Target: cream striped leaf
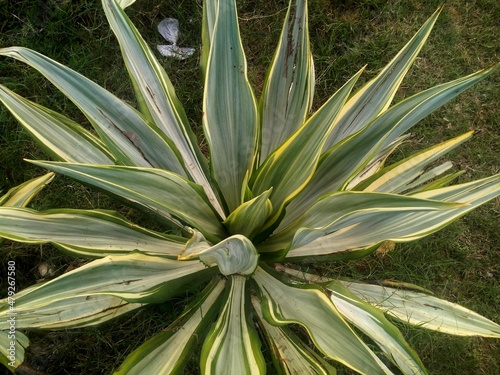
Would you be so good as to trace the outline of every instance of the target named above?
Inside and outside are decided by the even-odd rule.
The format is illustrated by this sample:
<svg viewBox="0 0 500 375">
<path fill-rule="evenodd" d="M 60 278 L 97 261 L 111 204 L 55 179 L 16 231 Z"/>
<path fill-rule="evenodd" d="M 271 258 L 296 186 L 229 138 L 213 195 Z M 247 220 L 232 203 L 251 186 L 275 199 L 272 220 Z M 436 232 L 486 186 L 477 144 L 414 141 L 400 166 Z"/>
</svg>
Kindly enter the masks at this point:
<svg viewBox="0 0 500 375">
<path fill-rule="evenodd" d="M 145 303 L 130 303 L 120 298 L 110 295 L 83 295 L 83 296 L 55 299 L 47 303 L 40 305 L 36 299 L 28 303 L 24 303 L 16 304 L 16 328 L 21 329 L 55 329 L 78 328 L 92 326 L 100 324 L 128 313 L 146 305 Z M 6 321 L 9 314 L 5 309 L 0 314 L 3 323 L 4 317 Z M 5 324 L 0 324 L 1 329 L 7 329 Z"/>
<path fill-rule="evenodd" d="M 399 367 L 404 374 L 413 375 L 423 375 L 428 374 L 420 359 L 414 350 L 410 347 L 397 327 L 392 324 L 384 315 L 381 311 L 364 302 L 357 297 L 339 282 L 334 280 L 325 287 L 330 292 L 329 297 L 335 306 L 345 319 L 355 326 L 368 336 L 380 347 L 387 358 L 389 360 Z"/>
<path fill-rule="evenodd" d="M 262 310 L 267 321 L 274 325 L 300 324 L 306 329 L 314 344 L 324 355 L 345 365 L 361 374 L 371 375 L 382 374 L 392 374 L 389 370 L 363 342 L 346 322 L 329 299 L 318 287 L 308 286 L 297 288 L 286 285 L 261 268 L 257 268 L 253 278 L 259 286 L 262 297 Z"/>
<path fill-rule="evenodd" d="M 118 40 L 121 48 L 124 60 L 135 88 L 139 103 L 142 103 L 141 109 L 168 138 L 170 146 L 176 147 L 176 152 L 179 156 L 179 160 L 192 180 L 203 187 L 211 203 L 220 215 L 224 218 L 224 213 L 213 189 L 207 177 L 206 161 L 199 148 L 195 137 L 183 108 L 175 93 L 174 88 L 164 69 L 159 63 L 143 38 L 122 9 L 116 4 L 115 0 L 103 0 L 103 7 L 110 25 Z"/>
<path fill-rule="evenodd" d="M 137 249 L 146 254 L 177 259 L 178 254 L 183 250 L 186 240 L 183 238 L 154 232 L 130 223 L 118 214 L 111 211 L 62 209 L 39 212 L 31 209 L 0 207 L 0 236 L 14 241 L 35 244 L 51 243 L 73 255 L 89 257 L 103 257 L 114 254 L 126 254 Z"/>
<path fill-rule="evenodd" d="M 210 150 L 211 157 L 210 162 L 212 174 L 217 182 L 229 211 L 232 211 L 242 204 L 241 193 L 246 174 L 253 170 L 257 148 L 258 128 L 258 117 L 255 99 L 247 77 L 247 65 L 239 32 L 236 4 L 235 0 L 218 0 L 217 13 L 208 60 L 203 105 L 203 127 Z"/>
<path fill-rule="evenodd" d="M 273 205 L 273 215 L 266 226 L 271 226 L 277 221 L 287 203 L 295 197 L 308 183 L 316 168 L 322 148 L 334 120 L 348 96 L 362 71 L 362 69 L 342 87 L 299 129 L 283 144 L 268 157 L 255 173 L 250 182 L 252 192 L 256 195 L 261 194 L 268 189 L 273 188 L 270 198 Z"/>
<path fill-rule="evenodd" d="M 265 374 L 265 364 L 260 347 L 260 340 L 248 314 L 249 296 L 246 290 L 246 277 L 239 275 L 231 275 L 228 280 L 226 287 L 227 291 L 217 322 L 213 325 L 204 342 L 202 349 L 200 362 L 201 374 L 206 375 L 218 374 L 237 375 L 252 375 Z"/>
<path fill-rule="evenodd" d="M 68 118 L 53 111 L 28 100 L 16 94 L 0 84 L 0 99 L 16 118 L 52 158 L 59 161 L 63 161 L 96 164 L 115 164 L 114 158 L 109 152 L 100 140 L 82 127 Z"/>
<path fill-rule="evenodd" d="M 42 176 L 32 179 L 10 189 L 7 193 L 0 197 L 0 206 L 11 207 L 24 207 L 29 204 L 33 197 L 37 194 L 48 184 L 52 181 L 55 175 L 51 172 L 50 172 Z"/>
<path fill-rule="evenodd" d="M 307 0 L 291 0 L 274 57 L 265 81 L 259 107 L 261 122 L 261 143 L 259 159 L 262 161 L 296 131 L 304 122 L 311 107 L 314 94 L 314 67 L 309 42 Z"/>
<path fill-rule="evenodd" d="M 433 178 L 440 170 L 447 171 L 449 165 L 440 168 L 429 176 L 423 176 L 425 168 L 436 160 L 457 147 L 472 137 L 473 130 L 460 136 L 428 148 L 383 169 L 371 177 L 355 187 L 353 190 L 360 190 L 368 192 L 377 192 L 400 193 L 407 190 L 422 176 L 424 181 Z"/>
<path fill-rule="evenodd" d="M 479 336 L 500 338 L 500 326 L 488 319 L 462 306 L 419 292 L 360 283 L 348 282 L 342 282 L 349 290 L 360 298 L 383 311 L 388 315 L 408 324 L 453 335 L 464 336 Z"/>
<path fill-rule="evenodd" d="M 73 102 L 83 112 L 94 128 L 103 142 L 119 163 L 136 166 L 158 166 L 185 176 L 184 170 L 177 157 L 177 153 L 158 131 L 148 125 L 140 113 L 100 86 L 76 72 L 38 53 L 22 47 L 12 47 L 0 49 L 0 55 L 11 57 L 23 62 L 33 67 L 42 74 Z"/>
<path fill-rule="evenodd" d="M 224 289 L 225 281 L 221 279 L 214 279 L 177 320 L 164 330 L 154 336 L 132 352 L 114 374 L 119 375 L 145 375 L 182 374 L 187 361 L 192 355 L 203 333 L 216 316 L 220 302 L 221 293 Z"/>
<path fill-rule="evenodd" d="M 388 109 L 404 77 L 415 60 L 418 54 L 424 45 L 432 29 L 443 8 L 442 4 L 413 37 L 381 72 L 374 78 L 366 84 L 346 103 L 325 146 L 325 150 L 338 143 L 343 139 L 357 132 L 381 113 Z"/>
<path fill-rule="evenodd" d="M 306 375 L 336 375 L 336 370 L 305 344 L 289 329 L 285 326 L 276 326 L 269 324 L 263 315 L 260 300 L 256 297 L 252 295 L 252 304 L 256 312 L 259 319 L 259 325 L 262 333 L 267 339 L 275 367 L 280 375 L 293 375 L 297 374 Z"/>
<path fill-rule="evenodd" d="M 206 238 L 216 242 L 220 239 L 225 237 L 225 232 L 219 219 L 209 203 L 201 187 L 173 173 L 159 169 L 118 166 L 104 166 L 69 163 L 31 161 L 32 163 L 71 177 L 83 183 L 88 184 L 151 210 L 170 220 L 172 215 L 197 229 L 204 234 Z"/>
<path fill-rule="evenodd" d="M 500 192 L 500 175 L 495 175 L 484 179 L 440 189 L 421 192 L 412 196 L 416 198 L 436 200 L 447 202 L 461 202 L 460 206 L 449 210 L 421 211 L 410 213 L 378 215 L 376 221 L 368 219 L 352 223 L 341 227 L 327 235 L 316 239 L 306 245 L 290 249 L 286 255 L 288 260 L 306 258 L 311 259 L 315 256 L 332 254 L 342 256 L 355 252 L 365 250 L 387 240 L 395 242 L 405 242 L 422 238 L 443 228 L 480 205 L 498 196 Z M 296 236 L 301 237 L 300 230 Z"/>
<path fill-rule="evenodd" d="M 269 199 L 272 189 L 269 189 L 258 196 L 242 204 L 229 215 L 223 223 L 230 234 L 240 234 L 245 236 L 251 240 L 254 236 L 259 233 L 265 222 L 272 212 L 272 204 Z"/>
<path fill-rule="evenodd" d="M 16 293 L 16 309 L 23 309 L 23 305 L 31 309 L 41 308 L 55 302 L 72 298 L 105 295 L 115 296 L 130 302 L 162 302 L 180 292 L 184 291 L 186 286 L 198 285 L 214 272 L 198 261 L 177 261 L 161 257 L 145 255 L 139 252 L 133 252 L 127 255 L 113 255 L 95 260 L 45 283 L 35 285 Z M 5 298 L 0 309 L 0 315 L 10 309 Z M 5 329 L 7 323 L 2 320 L 0 324 L 0 329 Z"/>
<path fill-rule="evenodd" d="M 319 165 L 309 183 L 287 208 L 287 213 L 281 225 L 286 226 L 295 220 L 309 208 L 320 197 L 331 192 L 345 189 L 349 184 L 377 154 L 377 152 L 393 142 L 423 118 L 473 85 L 485 78 L 496 68 L 492 67 L 432 88 L 419 93 L 402 101 L 382 114 L 355 134 L 350 136 L 331 148 L 323 154 Z"/>
</svg>

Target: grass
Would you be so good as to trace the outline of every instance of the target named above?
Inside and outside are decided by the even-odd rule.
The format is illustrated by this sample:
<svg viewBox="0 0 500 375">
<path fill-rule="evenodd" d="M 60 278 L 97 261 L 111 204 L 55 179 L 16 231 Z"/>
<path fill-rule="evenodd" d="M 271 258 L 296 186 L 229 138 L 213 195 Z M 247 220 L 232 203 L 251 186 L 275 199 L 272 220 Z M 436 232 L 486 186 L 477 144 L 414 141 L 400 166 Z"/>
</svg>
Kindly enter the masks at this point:
<svg viewBox="0 0 500 375">
<path fill-rule="evenodd" d="M 323 273 L 355 277 L 364 280 L 397 280 L 414 283 L 434 291 L 437 296 L 459 303 L 497 321 L 500 309 L 500 234 L 498 230 L 500 203 L 498 199 L 480 208 L 441 232 L 418 242 L 402 245 L 385 255 L 375 255 L 360 261 L 325 265 Z M 315 102 L 317 107 L 363 65 L 368 64 L 364 77 L 370 78 L 391 59 L 438 5 L 441 1 L 393 0 L 310 0 L 310 29 L 317 79 Z M 74 1 L 56 0 L 45 2 L 23 0 L 14 2 L 0 2 L 0 46 L 20 45 L 34 49 L 82 73 L 128 101 L 134 101 L 118 47 L 97 1 L 83 0 Z M 183 308 L 188 296 L 157 305 L 109 323 L 102 327 L 54 332 L 32 332 L 28 360 L 34 367 L 51 374 L 106 374 L 118 366 L 127 354 L 143 341 L 169 324 Z M 398 100 L 437 83 L 448 81 L 494 64 L 499 58 L 498 29 L 500 6 L 496 0 L 449 0 L 431 37 L 397 95 Z M 415 129 L 409 143 L 393 157 L 398 158 L 471 129 L 478 130 L 475 138 L 450 155 L 457 168 L 466 170 L 459 181 L 464 182 L 499 172 L 500 128 L 498 105 L 500 75 L 497 73 L 422 121 Z M 459 375 L 500 373 L 500 344 L 488 339 L 451 337 L 413 328 L 400 327 L 432 374 Z M 239 15 L 250 68 L 249 75 L 258 95 L 280 31 L 287 1 L 247 0 L 240 2 Z M 5 190 L 44 172 L 21 159 L 46 159 L 45 155 L 4 108 L 0 106 L 0 190 Z M 182 35 L 179 45 L 200 46 L 201 1 L 175 1 L 141 0 L 128 13 L 143 35 L 153 45 L 162 42 L 155 25 L 165 16 L 180 19 Z M 0 58 L 0 82 L 24 96 L 66 114 L 81 123 L 87 122 L 74 106 L 36 72 L 15 61 Z M 48 246 L 26 246 L 6 241 L 0 256 L 2 268 L 9 258 L 16 259 L 18 284 L 25 287 L 39 281 L 38 265 L 45 262 L 60 274 L 78 262 Z M 114 208 L 129 216 L 138 214 L 66 178 L 59 177 L 32 203 L 37 210 L 51 207 Z M 196 57 L 183 62 L 162 60 L 195 129 L 200 134 L 202 86 Z M 148 225 L 147 217 L 135 216 L 141 223 Z M 196 373 L 195 361 L 186 373 Z"/>
</svg>

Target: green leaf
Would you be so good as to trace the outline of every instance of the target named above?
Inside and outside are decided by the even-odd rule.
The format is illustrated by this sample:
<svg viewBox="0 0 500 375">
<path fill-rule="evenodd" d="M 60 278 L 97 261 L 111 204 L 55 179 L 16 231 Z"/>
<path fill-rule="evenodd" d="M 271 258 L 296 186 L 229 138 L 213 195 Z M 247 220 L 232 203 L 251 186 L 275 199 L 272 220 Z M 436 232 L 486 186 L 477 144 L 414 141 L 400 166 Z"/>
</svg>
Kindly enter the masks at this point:
<svg viewBox="0 0 500 375">
<path fill-rule="evenodd" d="M 404 374 L 410 374 L 415 375 L 419 374 L 424 375 L 428 373 L 422 363 L 415 351 L 410 347 L 397 327 L 392 324 L 384 315 L 381 311 L 362 301 L 351 292 L 338 281 L 334 281 L 325 286 L 330 293 L 329 297 L 337 309 L 344 317 L 348 321 L 359 329 L 373 340 L 382 350 L 387 358 L 399 367 Z"/>
<path fill-rule="evenodd" d="M 147 341 L 131 353 L 115 373 L 117 375 L 141 375 L 182 374 L 187 361 L 192 355 L 201 336 L 208 326 L 215 319 L 220 303 L 221 295 L 226 281 L 219 279 L 214 279 L 187 309 L 183 313 L 180 317 L 167 328 Z"/>
<path fill-rule="evenodd" d="M 122 9 L 116 4 L 115 0 L 103 0 L 103 7 L 109 23 L 119 42 L 124 60 L 137 94 L 141 109 L 146 110 L 145 114 L 168 138 L 171 147 L 176 147 L 176 153 L 180 155 L 179 160 L 193 181 L 202 186 L 211 203 L 220 215 L 224 216 L 223 211 L 211 186 L 206 176 L 206 162 L 199 148 L 195 137 L 183 108 L 175 93 L 174 87 L 162 66 L 158 62 L 148 45 Z"/>
<path fill-rule="evenodd" d="M 28 209 L 0 207 L 0 236 L 14 241 L 35 244 L 51 243 L 73 255 L 89 257 L 102 257 L 115 254 L 126 254 L 137 249 L 146 254 L 167 257 L 176 259 L 178 255 L 183 249 L 185 240 L 181 237 L 171 236 L 151 231 L 130 223 L 116 213 L 109 211 L 61 209 L 41 212 Z"/>
<path fill-rule="evenodd" d="M 391 233 L 391 229 L 387 224 L 401 220 L 409 216 L 417 216 L 422 212 L 441 210 L 451 210 L 461 205 L 458 204 L 384 193 L 356 192 L 339 192 L 328 195 L 317 201 L 301 218 L 285 229 L 272 237 L 258 250 L 265 251 L 264 246 L 272 251 L 283 247 L 286 242 L 293 238 L 290 249 L 302 253 L 299 249 L 318 239 L 324 238 L 330 234 L 338 235 L 349 230 L 360 232 L 365 229 L 364 239 L 370 238 L 374 240 L 379 238 L 373 231 L 366 228 L 380 227 L 387 233 Z M 356 243 L 360 240 L 353 233 L 352 243 Z M 319 255 L 312 251 L 309 255 Z"/>
<path fill-rule="evenodd" d="M 173 173 L 159 169 L 115 166 L 104 166 L 53 162 L 31 161 L 32 163 L 68 176 L 86 184 L 91 185 L 151 210 L 168 219 L 173 215 L 202 232 L 207 238 L 216 242 L 220 239 L 225 237 L 225 231 L 216 214 L 211 207 L 205 194 L 201 187 Z"/>
<path fill-rule="evenodd" d="M 316 168 L 324 142 L 331 129 L 333 121 L 347 98 L 354 84 L 361 73 L 362 70 L 341 88 L 299 129 L 283 144 L 268 157 L 255 173 L 251 181 L 252 192 L 256 195 L 261 194 L 268 189 L 273 188 L 270 198 L 273 205 L 273 216 L 265 226 L 270 226 L 276 222 L 286 204 L 296 196 L 309 182 Z"/>
<path fill-rule="evenodd" d="M 491 74 L 495 67 L 493 67 L 426 90 L 402 101 L 382 114 L 356 133 L 343 140 L 324 153 L 314 174 L 309 183 L 287 208 L 287 214 L 284 218 L 282 225 L 287 225 L 294 221 L 318 199 L 324 195 L 339 190 L 344 190 L 349 184 L 370 162 L 376 156 L 378 151 L 385 148 L 396 140 L 420 120 L 473 85 Z"/>
<path fill-rule="evenodd" d="M 480 205 L 500 195 L 500 174 L 485 179 L 435 190 L 425 191 L 411 196 L 416 198 L 460 203 L 460 205 L 452 209 L 444 210 L 410 212 L 375 214 L 370 220 L 370 214 L 359 213 L 364 220 L 347 221 L 344 226 L 337 225 L 336 230 L 325 236 L 318 238 L 304 246 L 291 249 L 287 254 L 287 259 L 318 256 L 346 252 L 361 251 L 387 240 L 395 242 L 405 242 L 422 238 L 441 229 Z M 300 230 L 296 235 L 297 239 L 301 238 Z"/>
<path fill-rule="evenodd" d="M 418 54 L 424 45 L 444 5 L 441 5 L 429 19 L 425 23 L 414 36 L 379 74 L 360 89 L 345 105 L 325 146 L 326 149 L 338 143 L 343 139 L 355 133 L 389 107 L 404 77 L 415 60 Z"/>
<path fill-rule="evenodd" d="M 19 207 L 23 207 L 27 206 L 34 196 L 40 192 L 46 185 L 52 181 L 54 177 L 54 173 L 51 172 L 44 175 L 30 180 L 12 188 L 4 195 L 0 197 L 0 206 Z"/>
<path fill-rule="evenodd" d="M 311 107 L 314 94 L 314 68 L 309 41 L 308 23 L 307 0 L 290 0 L 289 6 L 277 48 L 270 68 L 265 81 L 259 106 L 262 128 L 260 158 L 261 162 L 296 131 L 304 122 Z"/>
<path fill-rule="evenodd" d="M 500 325 L 462 306 L 419 292 L 360 283 L 344 282 L 345 286 L 358 297 L 375 306 L 389 315 L 405 323 L 436 331 L 459 336 L 479 336 L 500 338 Z"/>
<path fill-rule="evenodd" d="M 82 295 L 84 296 L 60 298 L 56 297 L 51 301 L 45 301 L 41 306 L 36 299 L 24 304 L 23 300 L 18 306 L 17 299 L 15 307 L 16 328 L 21 329 L 55 329 L 78 328 L 92 326 L 101 324 L 107 321 L 128 313 L 146 305 L 143 303 L 129 303 L 120 298 L 109 295 Z M 8 318 L 8 312 L 4 309 L 0 314 L 1 319 Z M 0 324 L 1 329 L 6 329 L 5 324 Z M 45 297 L 39 294 L 41 298 Z M 2 304 L 0 300 L 0 309 Z"/>
<path fill-rule="evenodd" d="M 223 223 L 230 234 L 241 234 L 251 239 L 258 233 L 259 233 L 266 220 L 272 212 L 272 204 L 269 199 L 272 189 L 269 189 L 257 197 L 250 200 L 242 204 L 229 215 Z"/>
<path fill-rule="evenodd" d="M 372 375 L 379 374 L 392 374 L 387 368 L 363 342 L 346 322 L 326 295 L 315 286 L 305 286 L 298 288 L 286 285 L 261 268 L 257 268 L 254 278 L 260 289 L 262 296 L 262 310 L 267 321 L 273 325 L 299 324 L 305 328 L 317 348 L 326 356 L 341 363 L 362 374 Z"/>
<path fill-rule="evenodd" d="M 308 375 L 336 375 L 336 370 L 305 344 L 289 329 L 285 326 L 275 326 L 268 323 L 263 316 L 260 299 L 252 295 L 252 304 L 256 312 L 259 319 L 259 326 L 263 334 L 267 339 L 275 367 L 280 375 L 291 375 L 295 374 Z"/>
<path fill-rule="evenodd" d="M 21 47 L 0 48 L 0 55 L 11 57 L 30 65 L 39 71 L 75 104 L 82 111 L 96 131 L 103 142 L 119 163 L 127 165 L 151 167 L 160 167 L 185 176 L 185 172 L 179 161 L 176 152 L 162 135 L 155 129 L 147 124 L 142 116 L 133 108 L 100 86 L 78 73 L 38 53 Z"/>
<path fill-rule="evenodd" d="M 213 38 L 213 33 L 217 16 L 218 0 L 203 0 L 203 9 L 202 32 L 202 54 L 200 62 L 200 66 L 202 71 L 202 75 L 206 80 L 206 73 L 209 55 L 212 42 Z"/>
<path fill-rule="evenodd" d="M 265 373 L 265 363 L 260 348 L 260 341 L 251 321 L 247 309 L 249 302 L 249 297 L 246 291 L 246 277 L 238 275 L 233 275 L 229 277 L 226 287 L 227 293 L 218 320 L 213 326 L 203 344 L 200 362 L 201 373 L 205 375 L 215 374 L 254 375 Z"/>
<path fill-rule="evenodd" d="M 199 261 L 178 261 L 134 252 L 127 255 L 113 255 L 95 260 L 45 283 L 35 285 L 16 294 L 16 311 L 22 310 L 24 307 L 32 309 L 40 308 L 61 300 L 78 297 L 84 297 L 102 295 L 114 296 L 130 302 L 163 302 L 177 293 L 182 292 L 189 286 L 194 286 L 204 281 L 205 277 L 209 276 L 213 270 L 209 269 Z M 9 308 L 6 299 L 1 300 L 0 314 L 4 314 Z M 2 320 L 0 324 L 0 329 L 6 325 Z"/>
<path fill-rule="evenodd" d="M 215 178 L 230 212 L 242 204 L 240 194 L 246 174 L 253 169 L 256 156 L 258 132 L 258 117 L 255 99 L 247 77 L 247 65 L 239 33 L 237 13 L 235 0 L 218 0 L 217 14 L 207 68 L 203 106 L 203 126 L 211 156 L 210 161 L 212 174 Z"/>
<path fill-rule="evenodd" d="M 49 109 L 41 106 L 22 97 L 9 90 L 0 84 L 0 99 L 22 125 L 53 159 L 61 161 L 78 162 L 96 164 L 114 164 L 113 156 L 107 150 L 100 140 L 82 127 L 68 118 Z"/>
<path fill-rule="evenodd" d="M 17 331 L 13 334 L 10 330 L 0 331 L 0 364 L 4 365 L 7 369 L 13 373 L 15 373 L 15 370 L 24 362 L 25 350 L 29 345 L 29 339 L 21 332 Z M 13 350 L 10 349 L 13 347 Z M 8 319 L 7 317 L 4 319 Z"/>
<path fill-rule="evenodd" d="M 417 153 L 383 169 L 355 187 L 354 190 L 359 190 L 375 192 L 379 192 L 400 193 L 420 184 L 416 181 L 424 182 L 437 175 L 437 172 L 427 176 L 423 176 L 425 168 L 436 160 L 457 147 L 472 137 L 473 130 L 460 136 L 426 149 Z M 441 168 L 446 170 L 448 168 Z"/>
</svg>

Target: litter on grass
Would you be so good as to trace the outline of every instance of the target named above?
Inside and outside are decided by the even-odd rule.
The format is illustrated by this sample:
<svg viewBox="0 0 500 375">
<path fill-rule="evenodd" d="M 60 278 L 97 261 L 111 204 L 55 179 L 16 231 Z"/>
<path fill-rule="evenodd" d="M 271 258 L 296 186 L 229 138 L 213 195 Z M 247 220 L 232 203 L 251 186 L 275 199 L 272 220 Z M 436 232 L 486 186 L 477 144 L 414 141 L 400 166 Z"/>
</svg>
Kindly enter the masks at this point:
<svg viewBox="0 0 500 375">
<path fill-rule="evenodd" d="M 172 18 L 167 18 L 158 23 L 158 30 L 161 35 L 172 44 L 162 45 L 157 45 L 158 51 L 164 56 L 173 58 L 179 60 L 183 60 L 193 55 L 195 50 L 194 48 L 185 47 L 181 47 L 177 46 L 177 42 L 179 35 L 179 20 Z"/>
</svg>

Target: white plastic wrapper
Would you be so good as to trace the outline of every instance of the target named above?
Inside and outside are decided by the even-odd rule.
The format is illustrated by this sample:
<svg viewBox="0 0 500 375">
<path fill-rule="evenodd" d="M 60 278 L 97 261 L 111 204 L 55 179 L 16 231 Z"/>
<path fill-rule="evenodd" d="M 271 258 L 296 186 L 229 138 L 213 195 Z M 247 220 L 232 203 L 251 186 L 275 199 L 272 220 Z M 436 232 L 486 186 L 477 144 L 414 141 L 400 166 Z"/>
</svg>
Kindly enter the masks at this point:
<svg viewBox="0 0 500 375">
<path fill-rule="evenodd" d="M 157 45 L 158 52 L 164 56 L 169 57 L 180 60 L 183 60 L 193 55 L 195 50 L 194 48 L 184 47 L 178 47 L 177 42 L 179 35 L 179 23 L 177 19 L 171 18 L 167 18 L 158 23 L 158 30 L 161 35 L 172 44 L 164 45 Z"/>
</svg>

